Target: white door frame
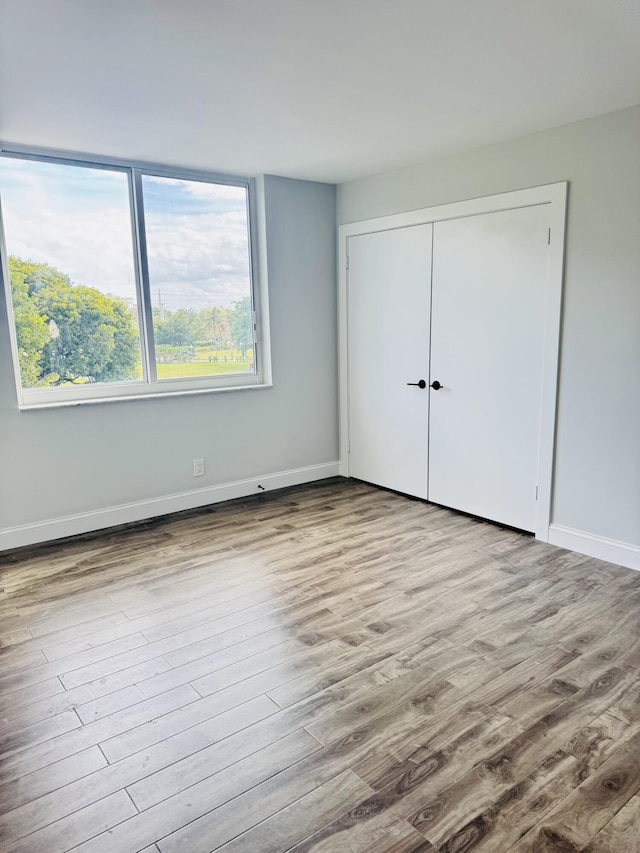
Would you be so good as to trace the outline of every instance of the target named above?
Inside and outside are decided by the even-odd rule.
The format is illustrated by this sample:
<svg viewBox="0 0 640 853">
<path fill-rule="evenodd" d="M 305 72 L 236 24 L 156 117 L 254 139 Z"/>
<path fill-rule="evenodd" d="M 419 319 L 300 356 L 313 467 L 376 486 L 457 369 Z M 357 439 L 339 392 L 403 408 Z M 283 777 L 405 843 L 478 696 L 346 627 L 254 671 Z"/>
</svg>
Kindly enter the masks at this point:
<svg viewBox="0 0 640 853">
<path fill-rule="evenodd" d="M 338 287 L 340 430 L 340 474 L 349 477 L 348 366 L 348 239 L 353 236 L 504 210 L 543 204 L 549 205 L 550 247 L 547 281 L 548 299 L 545 321 L 544 359 L 538 455 L 538 498 L 536 506 L 535 537 L 540 540 L 548 542 L 551 514 L 561 314 L 566 212 L 568 182 L 562 182 L 542 186 L 463 201 L 345 224 L 339 227 L 338 256 Z"/>
</svg>

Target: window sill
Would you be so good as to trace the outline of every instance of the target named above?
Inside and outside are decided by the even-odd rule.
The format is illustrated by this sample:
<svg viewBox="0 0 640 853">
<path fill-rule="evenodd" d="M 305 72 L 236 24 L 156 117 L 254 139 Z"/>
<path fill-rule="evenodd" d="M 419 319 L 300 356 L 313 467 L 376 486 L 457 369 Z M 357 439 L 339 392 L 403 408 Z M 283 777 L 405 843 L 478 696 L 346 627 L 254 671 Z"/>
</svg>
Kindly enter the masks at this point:
<svg viewBox="0 0 640 853">
<path fill-rule="evenodd" d="M 33 403 L 19 403 L 19 411 L 26 411 L 83 406 L 89 406 L 134 401 L 163 399 L 223 393 L 238 391 L 267 389 L 273 387 L 273 383 L 262 383 L 260 384 L 252 384 L 203 388 L 153 392 L 117 396 L 119 395 L 71 400 L 62 400 Z"/>
</svg>

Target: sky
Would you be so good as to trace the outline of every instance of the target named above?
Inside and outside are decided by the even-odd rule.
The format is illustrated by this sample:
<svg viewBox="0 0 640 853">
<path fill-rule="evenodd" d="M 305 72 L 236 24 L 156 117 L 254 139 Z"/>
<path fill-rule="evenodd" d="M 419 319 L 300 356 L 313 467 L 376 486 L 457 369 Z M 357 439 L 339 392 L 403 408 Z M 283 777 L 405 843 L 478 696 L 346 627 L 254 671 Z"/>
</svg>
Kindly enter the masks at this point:
<svg viewBox="0 0 640 853">
<path fill-rule="evenodd" d="M 69 275 L 73 283 L 86 285 L 129 300 L 136 301 L 128 180 L 126 172 L 0 157 L 0 197 L 7 252 L 24 260 L 48 263 Z M 143 175 L 143 190 L 152 303 L 157 307 L 161 299 L 164 311 L 184 308 L 229 307 L 250 292 L 245 188 Z"/>
</svg>

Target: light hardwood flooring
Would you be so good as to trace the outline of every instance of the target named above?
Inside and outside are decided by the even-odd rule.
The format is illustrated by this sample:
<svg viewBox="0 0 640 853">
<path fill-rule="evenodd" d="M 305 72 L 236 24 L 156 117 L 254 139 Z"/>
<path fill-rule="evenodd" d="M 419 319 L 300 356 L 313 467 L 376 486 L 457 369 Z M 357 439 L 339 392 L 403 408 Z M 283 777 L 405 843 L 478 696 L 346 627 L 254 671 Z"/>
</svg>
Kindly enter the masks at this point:
<svg viewBox="0 0 640 853">
<path fill-rule="evenodd" d="M 429 853 L 582 851 L 586 853 L 640 853 L 640 574 L 537 542 L 526 535 L 353 481 L 335 480 L 191 512 L 126 530 L 110 531 L 0 558 L 0 691 L 0 847 L 4 853 L 210 853 L 307 853 Z"/>
</svg>

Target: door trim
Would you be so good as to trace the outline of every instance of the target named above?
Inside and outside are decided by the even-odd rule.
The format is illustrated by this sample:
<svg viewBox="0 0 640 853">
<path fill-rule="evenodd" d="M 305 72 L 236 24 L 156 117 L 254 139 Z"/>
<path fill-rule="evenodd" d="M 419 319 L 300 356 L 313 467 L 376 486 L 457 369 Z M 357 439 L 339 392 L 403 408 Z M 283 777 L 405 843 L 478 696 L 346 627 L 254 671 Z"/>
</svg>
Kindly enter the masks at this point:
<svg viewBox="0 0 640 853">
<path fill-rule="evenodd" d="M 348 366 L 348 272 L 347 257 L 348 239 L 353 236 L 493 212 L 542 204 L 549 205 L 549 217 L 551 236 L 547 282 L 548 297 L 545 324 L 543 382 L 541 401 L 538 459 L 538 496 L 536 505 L 535 534 L 537 539 L 548 542 L 552 502 L 556 416 L 564 254 L 568 182 L 561 182 L 552 184 L 472 199 L 340 225 L 338 235 L 338 317 L 340 419 L 340 474 L 349 477 Z"/>
</svg>

